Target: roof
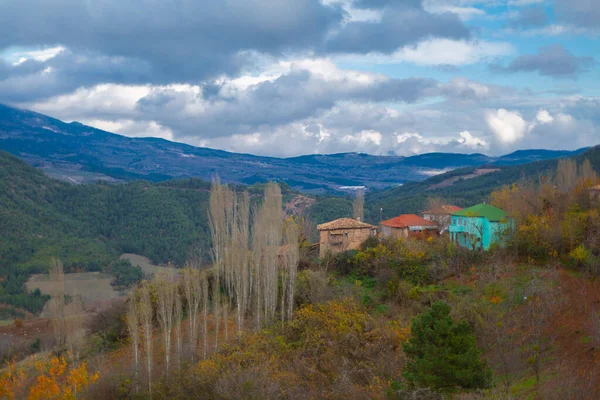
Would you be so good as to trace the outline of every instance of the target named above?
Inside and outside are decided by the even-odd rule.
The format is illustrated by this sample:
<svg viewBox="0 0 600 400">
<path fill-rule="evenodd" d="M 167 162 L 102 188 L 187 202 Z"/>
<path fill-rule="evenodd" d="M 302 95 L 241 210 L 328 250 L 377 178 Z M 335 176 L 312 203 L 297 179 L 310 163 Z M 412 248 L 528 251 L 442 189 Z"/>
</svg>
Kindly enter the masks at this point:
<svg viewBox="0 0 600 400">
<path fill-rule="evenodd" d="M 350 218 L 342 218 L 329 222 L 323 224 L 317 225 L 317 229 L 321 231 L 324 230 L 354 229 L 371 229 L 375 228 L 375 226 Z"/>
<path fill-rule="evenodd" d="M 475 217 L 483 217 L 493 222 L 500 221 L 506 217 L 506 212 L 496 207 L 486 204 L 479 204 L 474 206 L 473 206 L 454 213 L 451 216 Z"/>
<path fill-rule="evenodd" d="M 381 222 L 381 225 L 394 228 L 404 228 L 416 226 L 436 227 L 437 225 L 429 221 L 414 214 L 404 214 Z"/>
<path fill-rule="evenodd" d="M 436 208 L 427 210 L 422 213 L 424 214 L 449 214 L 463 210 L 461 209 L 463 208 L 453 205 L 443 205 L 440 207 Z"/>
</svg>

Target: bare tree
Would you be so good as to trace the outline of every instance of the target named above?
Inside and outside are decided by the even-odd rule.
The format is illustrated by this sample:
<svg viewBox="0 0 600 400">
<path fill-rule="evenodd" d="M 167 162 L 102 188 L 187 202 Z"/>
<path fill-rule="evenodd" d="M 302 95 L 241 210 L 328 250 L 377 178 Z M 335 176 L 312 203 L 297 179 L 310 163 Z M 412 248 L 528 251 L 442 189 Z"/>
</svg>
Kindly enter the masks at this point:
<svg viewBox="0 0 600 400">
<path fill-rule="evenodd" d="M 209 298 L 209 293 L 208 278 L 205 272 L 201 276 L 202 299 L 203 319 L 203 341 L 204 339 L 203 348 L 203 359 L 206 359 L 207 355 L 208 339 L 208 320 Z"/>
<path fill-rule="evenodd" d="M 427 206 L 428 210 L 438 210 L 442 209 L 445 204 L 443 199 L 440 197 L 435 196 L 437 197 L 428 197 L 427 200 Z"/>
<path fill-rule="evenodd" d="M 566 193 L 570 192 L 572 188 L 576 185 L 578 178 L 578 172 L 577 165 L 574 160 L 567 158 L 563 158 L 558 161 L 557 171 L 556 176 L 556 185 L 558 190 L 562 193 Z"/>
<path fill-rule="evenodd" d="M 183 317 L 181 296 L 178 289 L 178 285 L 175 285 L 175 293 L 174 316 L 175 327 L 176 343 L 176 362 L 178 370 L 181 368 L 182 341 L 182 317 Z"/>
<path fill-rule="evenodd" d="M 249 255 L 249 197 L 246 191 L 241 197 L 237 204 L 235 218 L 235 223 L 233 229 L 231 243 L 231 261 L 233 285 L 231 285 L 233 291 L 229 296 L 235 298 L 236 306 L 236 316 L 238 335 L 241 335 L 244 321 L 244 315 L 249 306 L 251 291 L 251 273 Z"/>
<path fill-rule="evenodd" d="M 156 275 L 154 282 L 157 296 L 157 314 L 158 320 L 163 331 L 165 358 L 166 375 L 168 378 L 170 365 L 171 342 L 174 317 L 177 288 L 175 272 L 174 268 L 170 268 Z"/>
<path fill-rule="evenodd" d="M 580 178 L 585 181 L 589 182 L 593 184 L 597 179 L 597 174 L 592 165 L 589 159 L 586 158 L 582 163 L 580 166 L 579 173 Z"/>
<path fill-rule="evenodd" d="M 183 292 L 186 300 L 187 308 L 187 312 L 189 320 L 189 335 L 188 337 L 190 349 L 190 353 L 193 360 L 197 347 L 198 335 L 198 315 L 203 299 L 201 278 L 202 279 L 200 270 L 194 268 L 189 265 L 183 270 Z"/>
<path fill-rule="evenodd" d="M 355 198 L 353 202 L 353 217 L 357 220 L 363 222 L 364 220 L 364 190 L 360 189 L 355 192 Z"/>
<path fill-rule="evenodd" d="M 139 319 L 143 330 L 147 365 L 148 387 L 150 397 L 152 397 L 152 351 L 153 343 L 152 339 L 153 321 L 153 312 L 151 288 L 149 283 L 145 282 L 139 290 L 140 297 L 139 310 Z"/>
<path fill-rule="evenodd" d="M 64 347 L 66 343 L 66 328 L 65 291 L 65 287 L 64 270 L 62 262 L 58 259 L 53 257 L 50 261 L 50 268 L 49 273 L 52 284 L 50 305 L 49 309 L 52 317 L 52 326 L 55 338 L 55 345 L 58 350 Z"/>
<path fill-rule="evenodd" d="M 283 259 L 281 263 L 282 269 L 280 274 L 282 286 L 281 309 L 281 319 L 283 323 L 286 317 L 288 321 L 292 318 L 294 299 L 294 289 L 299 258 L 299 228 L 294 220 L 289 220 L 285 226 L 284 231 L 283 249 L 282 253 Z"/>
<path fill-rule="evenodd" d="M 82 298 L 80 294 L 77 293 L 72 296 L 71 302 L 65 306 L 66 324 L 66 340 L 67 348 L 72 358 L 76 363 L 79 359 L 85 343 L 85 339 L 86 335 L 84 323 L 85 321 L 84 311 Z"/>
<path fill-rule="evenodd" d="M 140 336 L 138 308 L 135 297 L 135 292 L 133 292 L 128 300 L 127 315 L 127 326 L 132 345 L 134 356 L 134 364 L 135 386 L 136 396 L 139 392 L 139 346 Z"/>
<path fill-rule="evenodd" d="M 554 316 L 559 309 L 561 304 L 561 299 L 553 283 L 556 278 L 553 271 L 550 268 L 545 277 L 535 276 L 529 283 L 526 289 L 524 309 L 525 313 L 524 324 L 524 328 L 521 333 L 525 341 L 525 345 L 523 351 L 528 363 L 532 368 L 535 374 L 537 383 L 539 384 L 541 369 L 547 353 L 551 348 L 553 344 L 553 337 L 545 328 L 549 322 Z"/>
<path fill-rule="evenodd" d="M 211 255 L 213 263 L 214 276 L 213 277 L 213 315 L 215 322 L 215 349 L 218 348 L 220 310 L 222 306 L 221 299 L 221 275 L 228 276 L 231 272 L 226 262 L 226 252 L 230 241 L 233 222 L 234 197 L 231 189 L 224 185 L 221 185 L 219 178 L 215 176 L 211 188 L 209 206 L 209 225 L 211 233 L 212 243 L 212 250 Z M 230 280 L 226 280 L 227 285 Z"/>
</svg>

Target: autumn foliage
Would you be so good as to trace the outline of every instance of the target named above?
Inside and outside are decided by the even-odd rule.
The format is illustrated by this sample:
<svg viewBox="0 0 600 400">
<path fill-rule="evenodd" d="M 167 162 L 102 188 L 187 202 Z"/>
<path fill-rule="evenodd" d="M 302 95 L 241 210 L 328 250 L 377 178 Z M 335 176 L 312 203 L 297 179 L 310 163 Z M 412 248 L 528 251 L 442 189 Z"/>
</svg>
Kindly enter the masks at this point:
<svg viewBox="0 0 600 400">
<path fill-rule="evenodd" d="M 25 384 L 28 380 L 27 375 L 13 364 L 9 364 L 8 368 L 0 377 L 0 399 L 24 398 L 25 392 L 28 400 L 74 400 L 91 384 L 97 381 L 99 377 L 98 373 L 90 374 L 85 362 L 78 365 L 70 366 L 65 358 L 56 356 L 48 359 L 40 359 L 35 362 L 35 370 L 37 374 L 29 387 L 25 389 Z"/>
<path fill-rule="evenodd" d="M 404 358 L 401 344 L 408 338 L 410 331 L 408 327 L 397 322 L 377 321 L 352 299 L 343 299 L 321 304 L 306 306 L 298 310 L 293 320 L 285 325 L 278 325 L 255 334 L 244 336 L 239 344 L 226 346 L 212 358 L 200 362 L 191 371 L 187 370 L 180 379 L 185 383 L 176 387 L 164 387 L 161 394 L 171 398 L 185 398 L 187 393 L 207 393 L 208 397 L 225 398 L 272 398 L 284 396 L 291 398 L 327 398 L 335 395 L 379 397 L 384 396 L 392 381 L 400 379 Z"/>
</svg>

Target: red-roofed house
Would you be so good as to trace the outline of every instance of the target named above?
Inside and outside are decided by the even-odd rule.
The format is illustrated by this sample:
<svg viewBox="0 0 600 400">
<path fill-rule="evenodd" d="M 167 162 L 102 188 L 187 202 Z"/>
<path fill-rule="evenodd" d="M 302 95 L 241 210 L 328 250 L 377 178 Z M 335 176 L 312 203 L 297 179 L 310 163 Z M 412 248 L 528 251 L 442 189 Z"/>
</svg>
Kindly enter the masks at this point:
<svg viewBox="0 0 600 400">
<path fill-rule="evenodd" d="M 451 214 L 462 210 L 462 208 L 454 205 L 442 205 L 441 207 L 424 211 L 423 214 L 423 218 L 436 224 L 439 228 L 441 233 L 448 229 L 451 221 Z"/>
<path fill-rule="evenodd" d="M 404 214 L 382 222 L 381 223 L 381 236 L 388 238 L 405 238 L 414 236 L 417 237 L 426 237 L 438 233 L 438 228 L 436 224 L 414 214 Z"/>
</svg>

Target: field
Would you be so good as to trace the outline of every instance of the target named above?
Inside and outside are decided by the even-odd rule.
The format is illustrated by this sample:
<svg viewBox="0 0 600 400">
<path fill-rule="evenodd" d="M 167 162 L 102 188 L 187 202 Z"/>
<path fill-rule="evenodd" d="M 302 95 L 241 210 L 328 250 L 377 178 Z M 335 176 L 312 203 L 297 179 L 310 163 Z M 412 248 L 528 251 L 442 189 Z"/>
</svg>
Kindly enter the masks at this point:
<svg viewBox="0 0 600 400">
<path fill-rule="evenodd" d="M 113 279 L 111 275 L 95 272 L 79 273 L 65 274 L 65 294 L 69 295 L 80 294 L 83 298 L 86 309 L 98 308 L 102 308 L 113 302 L 116 299 L 120 299 L 125 297 L 126 293 L 114 290 L 110 284 Z M 49 275 L 43 274 L 36 274 L 31 277 L 26 284 L 27 290 L 32 291 L 38 287 L 42 293 L 51 294 L 51 287 L 52 283 L 49 279 Z M 46 311 L 44 310 L 41 316 L 46 317 Z"/>
<path fill-rule="evenodd" d="M 152 264 L 150 260 L 146 257 L 134 254 L 125 253 L 120 256 L 120 259 L 126 260 L 130 261 L 132 265 L 136 266 L 137 265 L 141 267 L 145 275 L 150 276 L 162 270 L 166 270 L 166 267 L 157 266 Z"/>
</svg>

